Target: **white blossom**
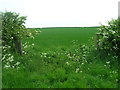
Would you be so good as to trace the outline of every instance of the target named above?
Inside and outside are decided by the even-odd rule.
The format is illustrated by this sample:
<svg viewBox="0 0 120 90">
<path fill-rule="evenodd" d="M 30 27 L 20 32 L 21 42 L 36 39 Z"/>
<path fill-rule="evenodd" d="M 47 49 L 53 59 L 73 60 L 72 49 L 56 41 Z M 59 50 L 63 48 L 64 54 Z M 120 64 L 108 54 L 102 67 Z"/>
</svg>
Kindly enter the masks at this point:
<svg viewBox="0 0 120 90">
<path fill-rule="evenodd" d="M 32 47 L 33 46 L 36 44 L 32 43 Z"/>
<path fill-rule="evenodd" d="M 18 62 L 14 65 L 18 66 L 20 63 L 21 62 Z"/>
<path fill-rule="evenodd" d="M 10 68 L 10 65 L 5 65 L 4 68 Z"/>
<path fill-rule="evenodd" d="M 105 62 L 108 64 L 111 62 L 109 61 Z"/>
<path fill-rule="evenodd" d="M 68 62 L 65 63 L 68 65 L 70 65 L 70 63 Z"/>
<path fill-rule="evenodd" d="M 77 67 L 75 72 L 78 73 L 80 69 L 78 68 Z"/>
</svg>

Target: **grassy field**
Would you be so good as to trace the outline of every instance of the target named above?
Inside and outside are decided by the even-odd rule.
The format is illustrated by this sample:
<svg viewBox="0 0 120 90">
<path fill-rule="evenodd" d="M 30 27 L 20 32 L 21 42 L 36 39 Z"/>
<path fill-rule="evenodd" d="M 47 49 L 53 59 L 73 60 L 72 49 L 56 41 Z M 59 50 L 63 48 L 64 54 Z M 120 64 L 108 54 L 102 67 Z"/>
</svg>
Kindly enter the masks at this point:
<svg viewBox="0 0 120 90">
<path fill-rule="evenodd" d="M 88 42 L 91 38 L 95 36 L 95 34 L 97 31 L 97 27 L 87 27 L 89 28 L 81 27 L 82 28 L 78 27 L 67 27 L 63 28 L 47 28 L 37 29 L 41 31 L 41 33 L 40 34 L 36 36 L 35 40 L 30 40 L 29 39 L 30 43 L 34 43 L 44 50 L 50 48 L 48 49 L 53 49 L 62 47 L 64 48 L 68 48 L 72 46 L 71 44 L 75 41 L 80 44 L 89 44 L 89 42 Z"/>
<path fill-rule="evenodd" d="M 97 32 L 97 28 L 95 27 L 91 27 L 81 28 L 75 27 L 77 28 L 48 28 L 36 29 L 42 31 L 35 37 L 34 41 L 33 39 L 27 39 L 22 42 L 24 43 L 29 41 L 29 45 L 32 45 L 24 49 L 25 50 L 25 54 L 21 56 L 17 55 L 19 54 L 14 54 L 14 60 L 21 62 L 22 63 L 18 66 L 21 68 L 17 68 L 7 69 L 3 68 L 3 88 L 117 88 L 117 80 L 118 76 L 116 63 L 117 63 L 115 58 L 111 56 L 103 54 L 98 54 L 96 50 L 94 48 L 95 33 Z"/>
</svg>

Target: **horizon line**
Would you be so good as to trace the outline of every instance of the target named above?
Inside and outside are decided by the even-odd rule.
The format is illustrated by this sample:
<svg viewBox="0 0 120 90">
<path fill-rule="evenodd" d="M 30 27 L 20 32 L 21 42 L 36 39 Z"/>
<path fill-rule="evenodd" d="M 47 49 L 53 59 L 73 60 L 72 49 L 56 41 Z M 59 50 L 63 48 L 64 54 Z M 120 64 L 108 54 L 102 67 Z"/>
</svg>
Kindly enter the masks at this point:
<svg viewBox="0 0 120 90">
<path fill-rule="evenodd" d="M 72 26 L 74 27 L 27 27 L 30 28 L 79 28 L 81 27 L 76 27 Z M 81 26 L 82 28 L 89 27 L 101 27 L 99 26 Z"/>
</svg>

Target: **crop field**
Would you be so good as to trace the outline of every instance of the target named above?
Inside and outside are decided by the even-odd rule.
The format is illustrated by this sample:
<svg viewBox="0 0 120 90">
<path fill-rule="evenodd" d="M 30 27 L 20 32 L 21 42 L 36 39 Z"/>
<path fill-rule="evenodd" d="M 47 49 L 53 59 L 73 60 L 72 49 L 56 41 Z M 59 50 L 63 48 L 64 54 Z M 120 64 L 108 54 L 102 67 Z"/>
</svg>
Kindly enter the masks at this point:
<svg viewBox="0 0 120 90">
<path fill-rule="evenodd" d="M 3 88 L 117 88 L 117 83 L 118 79 L 117 69 L 116 64 L 117 66 L 117 60 L 113 57 L 108 55 L 108 56 L 104 55 L 104 52 L 102 55 L 98 54 L 96 50 L 94 50 L 95 44 L 94 45 L 95 39 L 95 34 L 97 31 L 97 27 L 67 27 L 63 28 L 32 28 L 32 30 L 36 30 L 41 31 L 38 35 L 36 35 L 34 39 L 25 39 L 23 40 L 24 50 L 24 54 L 20 57 L 16 52 L 14 55 L 14 60 L 21 62 L 19 65 L 20 68 L 14 69 L 16 68 L 6 69 L 3 68 Z M 26 42 L 28 42 L 29 46 L 25 46 Z M 113 62 L 116 62 L 114 64 L 113 66 Z M 108 61 L 111 60 L 111 62 Z"/>
<path fill-rule="evenodd" d="M 97 32 L 97 27 L 64 27 L 66 28 L 60 27 L 62 28 L 46 28 L 36 29 L 34 30 L 39 30 L 42 32 L 39 35 L 38 34 L 34 40 L 29 40 L 30 43 L 36 43 L 34 44 L 40 46 L 38 47 L 44 50 L 47 49 L 53 49 L 62 48 L 66 48 L 66 49 L 71 47 L 73 42 L 76 42 L 80 44 L 89 44 L 89 39 L 90 41 L 92 37 L 95 37 L 95 33 Z"/>
</svg>

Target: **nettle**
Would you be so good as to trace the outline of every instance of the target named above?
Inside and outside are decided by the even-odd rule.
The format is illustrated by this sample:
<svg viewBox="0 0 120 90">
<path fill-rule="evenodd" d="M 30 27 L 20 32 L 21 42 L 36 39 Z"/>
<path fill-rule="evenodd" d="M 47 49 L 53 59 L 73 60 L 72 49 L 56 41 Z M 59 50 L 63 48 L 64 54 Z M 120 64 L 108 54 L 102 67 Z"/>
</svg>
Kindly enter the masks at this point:
<svg viewBox="0 0 120 90">
<path fill-rule="evenodd" d="M 108 52 L 113 52 L 117 55 L 119 55 L 120 49 L 120 18 L 116 19 L 112 19 L 111 21 L 108 21 L 108 25 L 104 26 L 106 25 L 100 25 L 102 26 L 98 29 L 100 36 L 101 34 L 101 38 L 99 38 L 100 49 L 101 49 Z"/>
<path fill-rule="evenodd" d="M 14 67 L 14 66 L 20 64 L 16 61 L 14 61 L 14 56 L 11 54 L 17 52 L 21 54 L 23 54 L 24 49 L 23 51 L 24 45 L 22 43 L 22 39 L 29 38 L 34 38 L 34 35 L 37 35 L 35 34 L 39 32 L 35 30 L 34 31 L 30 29 L 26 28 L 24 24 L 25 24 L 26 16 L 19 16 L 21 15 L 14 12 L 9 12 L 5 11 L 7 12 L 1 12 L 0 14 L 2 18 L 1 17 L 2 29 L 0 29 L 0 32 L 2 32 L 2 40 L 1 38 L 2 42 L 2 60 L 4 65 L 2 66 L 7 67 Z M 14 62 L 14 65 L 13 64 L 12 62 Z"/>
</svg>

